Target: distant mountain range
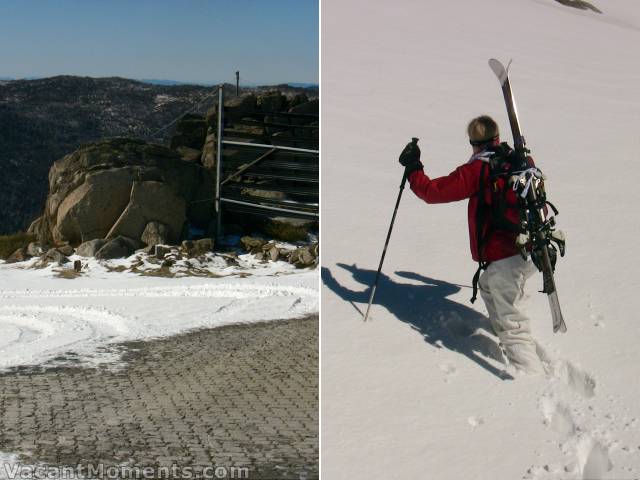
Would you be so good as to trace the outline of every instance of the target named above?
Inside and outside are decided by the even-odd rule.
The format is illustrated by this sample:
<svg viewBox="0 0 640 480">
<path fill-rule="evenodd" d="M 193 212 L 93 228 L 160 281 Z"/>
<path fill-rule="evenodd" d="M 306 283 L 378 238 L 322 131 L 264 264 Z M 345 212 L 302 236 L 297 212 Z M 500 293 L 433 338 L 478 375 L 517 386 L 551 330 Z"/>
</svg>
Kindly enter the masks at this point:
<svg viewBox="0 0 640 480">
<path fill-rule="evenodd" d="M 132 79 L 134 80 L 153 85 L 172 86 L 181 86 L 185 85 L 200 86 L 216 86 L 220 84 L 220 82 L 194 82 L 159 79 Z M 296 88 L 301 88 L 310 89 L 319 88 L 319 83 L 292 82 L 281 84 Z M 19 79 L 12 77 L 4 77 L 0 76 L 0 81 L 29 80 L 33 80 L 45 78 L 52 78 L 50 77 L 27 77 Z M 269 85 L 262 84 L 242 83 L 241 86 L 246 87 L 252 87 L 267 86 Z M 88 77 L 92 79 L 97 77 Z"/>
<path fill-rule="evenodd" d="M 173 86 L 178 85 L 191 85 L 212 86 L 219 85 L 219 82 L 185 82 L 172 80 L 152 79 L 140 79 L 139 81 L 146 83 L 157 85 Z M 295 82 L 290 82 L 282 84 L 295 88 L 299 88 L 310 89 L 319 88 L 319 84 L 315 83 Z M 257 87 L 264 86 L 263 84 L 241 83 L 241 86 L 246 87 Z"/>
<path fill-rule="evenodd" d="M 24 229 L 41 213 L 48 190 L 48 172 L 54 161 L 75 150 L 82 144 L 109 137 L 124 136 L 150 140 L 159 129 L 197 105 L 196 112 L 204 113 L 213 105 L 212 86 L 193 85 L 176 83 L 157 84 L 115 77 L 103 78 L 59 76 L 32 80 L 1 80 L 0 86 L 0 235 Z M 290 94 L 303 91 L 311 97 L 317 96 L 317 89 L 280 85 L 274 87 L 242 88 L 247 91 L 275 88 Z M 159 133 L 153 140 L 163 144 L 173 133 L 173 127 Z M 225 88 L 234 93 L 235 87 L 228 83 Z"/>
</svg>

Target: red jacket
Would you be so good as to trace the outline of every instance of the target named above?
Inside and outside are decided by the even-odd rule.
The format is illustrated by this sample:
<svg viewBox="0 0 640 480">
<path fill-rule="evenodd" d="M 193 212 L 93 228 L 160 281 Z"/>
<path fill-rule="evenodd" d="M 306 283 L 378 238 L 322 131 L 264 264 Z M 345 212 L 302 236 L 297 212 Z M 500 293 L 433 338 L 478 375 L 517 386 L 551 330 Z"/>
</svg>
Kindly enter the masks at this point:
<svg viewBox="0 0 640 480">
<path fill-rule="evenodd" d="M 482 256 L 479 255 L 477 241 L 476 223 L 481 172 L 484 171 L 485 179 L 488 174 L 488 165 L 482 160 L 473 158 L 469 162 L 459 167 L 449 175 L 433 179 L 429 178 L 421 169 L 411 173 L 408 179 L 412 190 L 418 197 L 428 203 L 445 203 L 468 199 L 468 216 L 470 247 L 473 260 L 478 261 L 492 262 L 518 254 L 515 242 L 517 234 L 509 231 L 490 229 L 488 220 L 483 222 L 483 241 Z M 516 223 L 519 221 L 517 211 L 509 208 L 506 215 L 511 221 Z M 490 205 L 491 197 L 489 189 L 485 187 L 484 198 L 486 203 Z M 483 164 L 487 166 L 483 169 Z"/>
</svg>

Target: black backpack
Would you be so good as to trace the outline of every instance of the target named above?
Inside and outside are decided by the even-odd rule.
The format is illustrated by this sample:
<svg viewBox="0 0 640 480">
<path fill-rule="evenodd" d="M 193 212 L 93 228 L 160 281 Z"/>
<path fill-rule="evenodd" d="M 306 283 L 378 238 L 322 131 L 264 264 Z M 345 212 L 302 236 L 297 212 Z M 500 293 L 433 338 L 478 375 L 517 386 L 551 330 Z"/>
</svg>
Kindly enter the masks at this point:
<svg viewBox="0 0 640 480">
<path fill-rule="evenodd" d="M 477 230 L 481 235 L 488 226 L 488 231 L 484 232 L 484 237 L 479 239 L 478 247 L 480 252 L 482 243 L 486 242 L 487 234 L 497 230 L 504 230 L 516 233 L 525 233 L 522 223 L 524 210 L 524 204 L 513 188 L 511 181 L 512 177 L 534 166 L 526 155 L 519 155 L 504 142 L 488 149 L 491 154 L 488 162 L 484 162 L 481 171 L 478 195 L 478 207 Z M 487 203 L 487 190 L 489 194 L 489 200 Z"/>
<path fill-rule="evenodd" d="M 538 269 L 542 270 L 539 256 L 532 244 L 531 239 L 535 233 L 530 230 L 536 222 L 531 221 L 531 208 L 544 208 L 548 205 L 557 216 L 558 210 L 546 199 L 542 174 L 535 166 L 527 150 L 517 151 L 504 142 L 486 149 L 488 161 L 483 161 L 478 192 L 478 204 L 476 212 L 476 229 L 479 266 L 473 278 L 473 292 L 472 303 L 476 300 L 479 276 L 482 270 L 486 269 L 490 263 L 483 260 L 482 254 L 483 248 L 491 234 L 497 231 L 507 231 L 517 235 L 516 246 L 525 260 L 530 253 L 534 263 Z M 555 224 L 554 217 L 550 217 L 549 222 L 540 228 L 544 227 L 553 267 L 555 267 L 557 249 L 562 257 L 565 251 L 564 236 L 553 228 Z M 526 188 L 537 188 L 538 206 L 529 206 L 526 200 Z M 558 245 L 558 249 L 551 243 L 552 240 Z"/>
</svg>

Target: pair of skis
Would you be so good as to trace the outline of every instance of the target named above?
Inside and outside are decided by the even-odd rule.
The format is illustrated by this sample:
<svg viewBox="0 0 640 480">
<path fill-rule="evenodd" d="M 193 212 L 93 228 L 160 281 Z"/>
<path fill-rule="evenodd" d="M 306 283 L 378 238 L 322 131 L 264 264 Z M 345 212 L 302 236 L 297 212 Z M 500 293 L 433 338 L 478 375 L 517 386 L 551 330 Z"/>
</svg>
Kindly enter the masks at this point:
<svg viewBox="0 0 640 480">
<path fill-rule="evenodd" d="M 566 332 L 567 329 L 561 311 L 555 284 L 553 267 L 549 251 L 547 234 L 551 230 L 540 228 L 549 225 L 544 209 L 544 205 L 539 198 L 539 191 L 534 184 L 526 189 L 525 201 L 531 217 L 531 223 L 538 227 L 532 234 L 536 237 L 531 239 L 540 258 L 537 263 L 543 274 L 543 288 L 542 292 L 547 294 L 551 311 L 553 328 L 554 332 Z M 523 155 L 527 153 L 525 141 L 520 128 L 516 106 L 508 75 L 509 64 L 506 69 L 497 59 L 489 59 L 489 65 L 501 84 L 513 137 L 515 150 Z M 404 175 L 396 203 L 391 224 L 387 236 L 384 249 L 370 296 L 364 319 L 366 321 L 372 304 L 385 255 L 404 186 L 406 179 Z M 536 183 L 537 179 L 530 179 L 531 182 Z"/>
<path fill-rule="evenodd" d="M 543 276 L 543 288 L 542 292 L 547 294 L 551 312 L 553 329 L 554 333 L 567 331 L 560 307 L 554 277 L 554 273 L 548 246 L 547 229 L 537 228 L 532 234 L 536 237 L 532 239 L 535 249 L 539 249 L 539 263 Z M 506 106 L 514 143 L 514 150 L 525 156 L 527 151 L 524 137 L 521 131 L 515 102 L 508 75 L 508 69 L 510 62 L 506 69 L 497 59 L 490 59 L 488 64 L 500 82 Z M 546 225 L 549 221 L 546 217 L 543 204 L 539 201 L 537 188 L 533 186 L 527 189 L 525 199 L 529 212 L 532 217 L 532 223 L 538 226 Z"/>
</svg>

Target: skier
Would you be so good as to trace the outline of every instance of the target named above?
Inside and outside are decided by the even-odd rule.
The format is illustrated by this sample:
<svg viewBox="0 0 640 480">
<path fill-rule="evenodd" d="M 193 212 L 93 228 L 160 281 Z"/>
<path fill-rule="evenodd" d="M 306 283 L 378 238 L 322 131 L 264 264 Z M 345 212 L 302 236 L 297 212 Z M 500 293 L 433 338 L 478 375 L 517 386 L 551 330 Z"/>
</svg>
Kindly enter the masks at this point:
<svg viewBox="0 0 640 480">
<path fill-rule="evenodd" d="M 537 270 L 532 261 L 523 259 L 516 244 L 517 232 L 493 226 L 486 217 L 491 214 L 489 183 L 486 179 L 489 170 L 486 166 L 500 144 L 498 124 L 488 116 L 481 116 L 469 121 L 467 132 L 473 152 L 468 161 L 446 176 L 432 179 L 425 174 L 420 159 L 420 151 L 415 141 L 407 145 L 400 156 L 400 162 L 403 166 L 413 192 L 426 203 L 444 203 L 468 199 L 468 218 L 471 253 L 474 260 L 479 262 L 481 267 L 473 280 L 478 280 L 479 272 L 484 269 L 477 282 L 488 312 L 491 325 L 500 342 L 508 360 L 518 371 L 535 374 L 545 372 L 536 351 L 536 344 L 531 335 L 530 320 L 517 306 L 523 296 L 525 281 Z M 518 215 L 517 210 L 505 214 L 517 222 Z M 533 165 L 533 160 L 529 158 L 529 162 Z"/>
</svg>

